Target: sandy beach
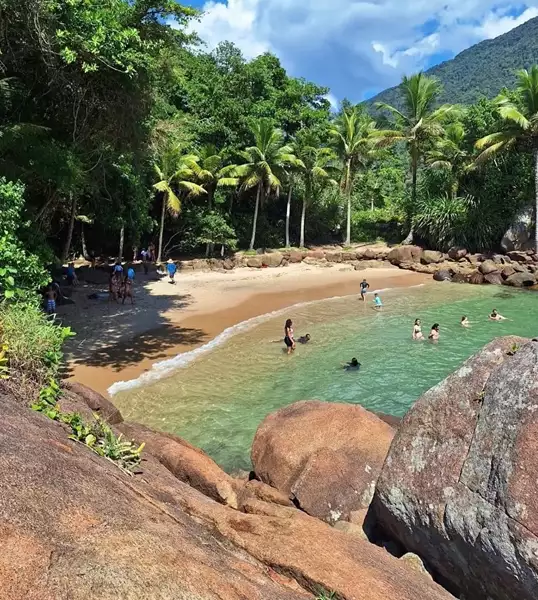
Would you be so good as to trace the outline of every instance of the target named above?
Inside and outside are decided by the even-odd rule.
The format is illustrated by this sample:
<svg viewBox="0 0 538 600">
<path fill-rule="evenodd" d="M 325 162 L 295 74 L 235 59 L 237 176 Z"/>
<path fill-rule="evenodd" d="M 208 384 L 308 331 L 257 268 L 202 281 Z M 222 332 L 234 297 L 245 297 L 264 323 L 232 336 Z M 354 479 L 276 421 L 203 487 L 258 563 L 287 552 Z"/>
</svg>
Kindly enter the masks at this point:
<svg viewBox="0 0 538 600">
<path fill-rule="evenodd" d="M 275 269 L 238 269 L 228 272 L 193 272 L 177 275 L 175 285 L 171 285 L 165 277 L 157 280 L 138 272 L 135 284 L 135 305 L 117 305 L 104 300 L 92 300 L 87 297 L 94 292 L 106 292 L 108 285 L 79 285 L 72 295 L 75 304 L 59 307 L 58 318 L 66 325 L 70 325 L 77 335 L 68 342 L 67 351 L 69 361 L 68 376 L 103 393 L 115 382 L 133 379 L 151 368 L 152 364 L 205 344 L 227 328 L 248 319 L 299 303 L 359 293 L 361 279 L 366 278 L 371 286 L 370 290 L 409 286 L 431 281 L 431 276 L 414 273 L 390 267 L 373 268 L 355 271 L 351 265 L 340 264 L 329 267 L 312 266 L 301 263 Z"/>
</svg>

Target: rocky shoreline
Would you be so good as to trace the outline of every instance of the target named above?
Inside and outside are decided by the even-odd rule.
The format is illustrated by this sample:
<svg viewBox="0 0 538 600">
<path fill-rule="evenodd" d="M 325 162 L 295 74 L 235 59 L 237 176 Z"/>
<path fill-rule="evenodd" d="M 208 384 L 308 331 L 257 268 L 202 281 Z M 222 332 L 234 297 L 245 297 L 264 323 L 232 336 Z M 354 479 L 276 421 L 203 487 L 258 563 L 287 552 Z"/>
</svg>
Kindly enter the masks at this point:
<svg viewBox="0 0 538 600">
<path fill-rule="evenodd" d="M 69 598 L 196 600 L 315 600 L 331 598 L 342 600 L 534 600 L 538 595 L 538 523 L 536 434 L 538 427 L 538 342 L 508 336 L 491 342 L 453 374 L 419 398 L 396 429 L 360 406 L 307 401 L 289 405 L 268 416 L 257 430 L 252 449 L 253 472 L 232 476 L 222 471 L 210 457 L 181 438 L 126 421 L 110 401 L 81 384 L 68 384 L 59 403 L 61 412 L 76 412 L 90 420 L 95 412 L 127 439 L 145 443 L 142 465 L 133 476 L 69 438 L 66 426 L 30 410 L 22 399 L 0 392 L 2 403 L 0 470 L 0 595 L 7 600 Z"/>
<path fill-rule="evenodd" d="M 273 251 L 251 255 L 240 253 L 225 259 L 197 259 L 177 262 L 179 269 L 186 272 L 204 270 L 228 271 L 238 268 L 248 268 L 253 269 L 286 267 L 290 264 L 303 263 L 308 265 L 332 267 L 339 264 L 360 270 L 382 266 L 393 265 L 406 270 L 432 275 L 437 281 L 451 281 L 461 283 L 505 285 L 515 287 L 530 287 L 538 284 L 538 255 L 533 251 L 513 251 L 502 254 L 495 253 L 471 254 L 464 248 L 451 248 L 448 253 L 429 250 L 416 246 L 401 246 L 393 248 L 386 246 L 370 246 L 347 249 L 336 247 L 309 250 Z"/>
</svg>

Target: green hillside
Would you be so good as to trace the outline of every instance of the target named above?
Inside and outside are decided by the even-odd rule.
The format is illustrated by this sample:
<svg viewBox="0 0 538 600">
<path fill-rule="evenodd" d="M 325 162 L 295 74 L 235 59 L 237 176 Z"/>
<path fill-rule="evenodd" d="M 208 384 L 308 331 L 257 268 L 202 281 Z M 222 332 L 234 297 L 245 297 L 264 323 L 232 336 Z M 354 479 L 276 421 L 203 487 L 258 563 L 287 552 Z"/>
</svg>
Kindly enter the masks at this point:
<svg viewBox="0 0 538 600">
<path fill-rule="evenodd" d="M 484 41 L 462 52 L 453 59 L 438 65 L 427 71 L 427 74 L 437 77 L 444 84 L 444 91 L 440 99 L 440 103 L 453 103 L 470 104 L 483 97 L 494 98 L 504 86 L 512 87 L 515 82 L 515 71 L 522 68 L 527 68 L 538 62 L 538 17 L 494 39 Z M 399 101 L 398 87 L 393 87 L 382 92 L 367 103 L 384 102 L 397 106 Z"/>
</svg>

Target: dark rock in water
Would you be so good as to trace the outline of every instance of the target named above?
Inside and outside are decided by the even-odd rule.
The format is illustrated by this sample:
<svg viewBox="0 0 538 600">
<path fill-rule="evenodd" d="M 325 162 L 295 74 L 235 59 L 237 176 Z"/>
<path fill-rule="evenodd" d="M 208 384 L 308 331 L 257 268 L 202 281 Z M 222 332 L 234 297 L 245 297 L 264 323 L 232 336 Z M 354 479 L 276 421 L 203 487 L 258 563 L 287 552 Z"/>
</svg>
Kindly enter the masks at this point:
<svg viewBox="0 0 538 600">
<path fill-rule="evenodd" d="M 146 450 L 139 475 L 130 476 L 80 443 L 69 440 L 65 427 L 23 406 L 9 396 L 1 396 L 2 416 L 0 423 L 0 526 L 2 551 L 0 555 L 0 597 L 4 600 L 132 600 L 307 600 L 321 589 L 332 591 L 337 598 L 380 600 L 451 600 L 451 595 L 382 550 L 357 537 L 340 532 L 296 509 L 252 499 L 244 502 L 243 513 L 218 503 L 178 479 Z"/>
<path fill-rule="evenodd" d="M 423 250 L 420 261 L 425 265 L 436 264 L 444 261 L 444 256 L 442 252 L 435 251 L 429 250 Z"/>
<path fill-rule="evenodd" d="M 495 285 L 502 285 L 504 281 L 500 271 L 496 271 L 485 275 L 484 279 L 487 283 Z"/>
<path fill-rule="evenodd" d="M 424 394 L 407 413 L 394 440 L 378 482 L 372 507 L 381 525 L 408 549 L 425 557 L 431 567 L 465 596 L 474 600 L 536 600 L 538 587 L 538 495 L 535 488 L 538 475 L 538 453 L 535 448 L 538 437 L 538 344 L 514 336 L 493 341 L 442 382 Z"/>
<path fill-rule="evenodd" d="M 449 258 L 455 261 L 459 261 L 461 259 L 466 257 L 468 253 L 467 249 L 466 249 L 462 247 L 453 247 L 449 249 L 448 254 Z"/>
<path fill-rule="evenodd" d="M 419 262 L 423 251 L 421 247 L 415 246 L 401 246 L 391 250 L 387 256 L 387 260 L 396 265 L 400 265 L 402 263 L 406 263 Z"/>
<path fill-rule="evenodd" d="M 452 275 L 450 271 L 446 270 L 439 270 L 434 273 L 433 279 L 437 281 L 451 281 L 452 279 Z"/>
<path fill-rule="evenodd" d="M 530 287 L 536 284 L 536 276 L 528 272 L 527 272 L 525 273 L 515 273 L 507 278 L 503 283 L 509 286 L 522 288 L 523 287 Z"/>
<path fill-rule="evenodd" d="M 96 413 L 102 418 L 110 424 L 115 425 L 123 422 L 123 418 L 120 411 L 111 401 L 92 389 L 78 382 L 66 382 L 65 387 L 78 396 L 88 407 L 91 411 Z"/>
<path fill-rule="evenodd" d="M 498 270 L 498 264 L 497 264 L 492 260 L 487 259 L 489 260 L 487 260 L 480 264 L 479 269 L 482 274 L 487 275 L 494 272 Z"/>
<path fill-rule="evenodd" d="M 338 520 L 346 520 L 351 512 L 368 507 L 378 474 L 384 460 L 394 434 L 392 427 L 358 405 L 327 403 L 314 401 L 296 403 L 283 408 L 268 416 L 258 428 L 252 447 L 252 460 L 254 471 L 261 480 L 293 498 L 300 507 L 307 513 L 332 523 Z"/>
<path fill-rule="evenodd" d="M 468 281 L 470 284 L 479 285 L 484 283 L 484 275 L 479 271 L 475 271 L 469 276 Z"/>
</svg>

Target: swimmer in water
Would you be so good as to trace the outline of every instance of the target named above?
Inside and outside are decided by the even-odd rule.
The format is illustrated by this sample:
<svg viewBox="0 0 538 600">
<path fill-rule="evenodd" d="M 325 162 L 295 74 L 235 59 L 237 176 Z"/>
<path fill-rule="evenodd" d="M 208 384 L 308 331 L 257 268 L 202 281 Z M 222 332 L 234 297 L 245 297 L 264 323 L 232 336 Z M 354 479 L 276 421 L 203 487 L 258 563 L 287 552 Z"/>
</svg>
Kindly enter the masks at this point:
<svg viewBox="0 0 538 600">
<path fill-rule="evenodd" d="M 357 358 L 352 358 L 352 360 L 343 366 L 344 370 L 349 371 L 357 371 L 361 368 L 361 363 L 358 362 Z"/>
<path fill-rule="evenodd" d="M 507 318 L 499 314 L 496 309 L 493 309 L 490 315 L 489 316 L 489 320 L 494 321 L 498 321 L 496 322 L 507 320 Z"/>
<path fill-rule="evenodd" d="M 285 336 L 284 340 L 287 350 L 288 355 L 292 353 L 295 349 L 296 345 L 294 338 L 293 323 L 291 319 L 288 319 L 285 324 Z"/>
<path fill-rule="evenodd" d="M 310 334 L 306 334 L 305 336 L 300 337 L 297 341 L 301 344 L 307 344 L 311 339 L 311 338 Z"/>
<path fill-rule="evenodd" d="M 439 331 L 440 327 L 437 323 L 432 326 L 428 339 L 433 342 L 437 342 L 438 341 L 440 336 Z"/>
<path fill-rule="evenodd" d="M 420 319 L 416 319 L 413 327 L 412 338 L 414 340 L 424 340 L 424 336 L 422 332 Z"/>
<path fill-rule="evenodd" d="M 466 328 L 470 327 L 470 323 L 467 317 L 468 316 L 462 316 L 460 324 L 462 327 Z"/>
</svg>

